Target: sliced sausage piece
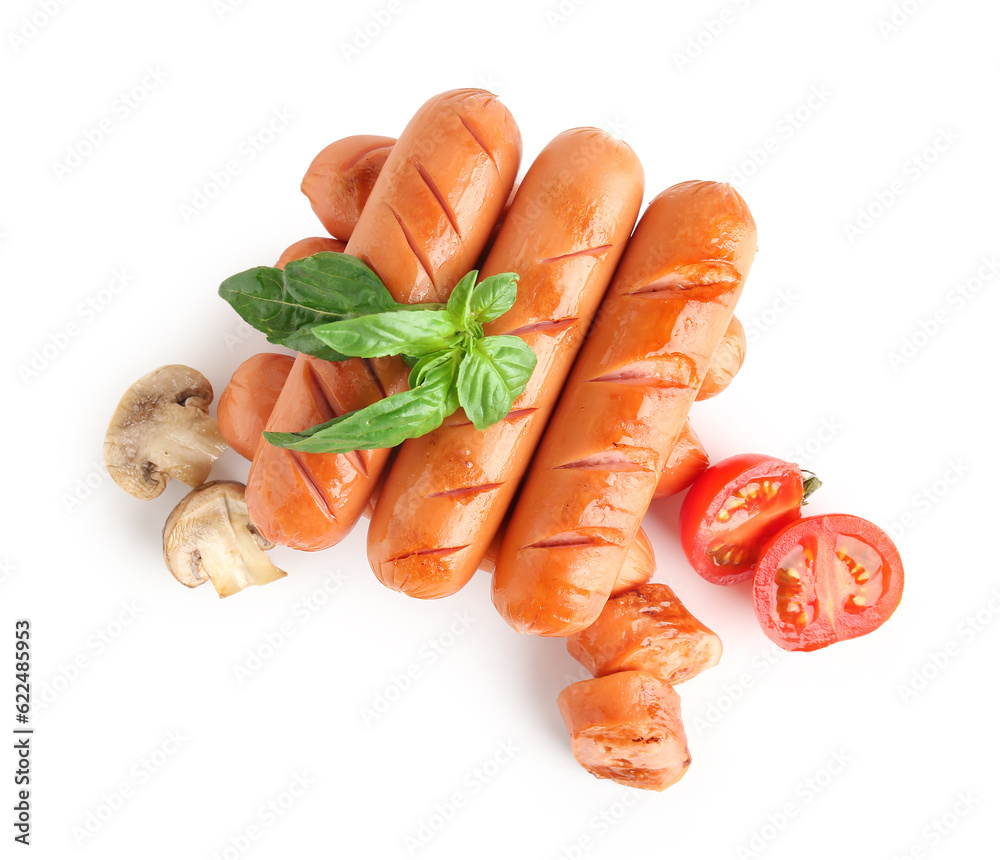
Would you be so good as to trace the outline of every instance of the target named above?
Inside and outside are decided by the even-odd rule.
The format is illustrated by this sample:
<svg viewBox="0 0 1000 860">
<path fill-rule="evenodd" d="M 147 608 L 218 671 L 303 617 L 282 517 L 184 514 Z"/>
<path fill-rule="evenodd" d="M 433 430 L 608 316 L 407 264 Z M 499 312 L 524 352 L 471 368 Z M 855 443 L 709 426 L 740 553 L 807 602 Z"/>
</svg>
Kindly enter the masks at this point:
<svg viewBox="0 0 1000 860">
<path fill-rule="evenodd" d="M 713 355 L 712 360 L 706 373 L 696 399 L 701 401 L 715 396 L 727 388 L 741 368 L 745 359 L 746 349 L 746 340 L 745 331 L 739 320 L 734 316 L 721 342 Z"/>
<path fill-rule="evenodd" d="M 355 135 L 337 141 L 324 148 L 311 163 L 301 183 L 301 190 L 308 198 L 314 212 L 332 236 L 347 242 L 350 238 L 368 199 L 396 141 L 394 138 L 370 135 Z"/>
<path fill-rule="evenodd" d="M 690 486 L 709 465 L 708 455 L 700 439 L 692 428 L 690 421 L 686 421 L 669 455 L 662 471 L 653 498 L 662 498 L 676 494 Z"/>
<path fill-rule="evenodd" d="M 567 648 L 570 654 L 597 677 L 623 671 L 634 670 L 646 672 L 671 685 L 684 681 L 717 664 L 722 654 L 722 643 L 718 636 L 691 615 L 668 586 L 661 583 L 647 583 L 609 599 L 598 619 L 589 627 L 567 638 Z"/>
<path fill-rule="evenodd" d="M 262 432 L 295 361 L 294 356 L 275 353 L 260 353 L 249 358 L 238 367 L 219 399 L 218 410 L 218 424 L 223 437 L 232 449 L 248 460 L 252 460 L 257 448 L 262 441 Z"/>
<path fill-rule="evenodd" d="M 558 698 L 558 705 L 571 739 L 573 755 L 582 766 L 599 779 L 609 779 L 630 787 L 661 791 L 677 782 L 686 772 L 691 760 L 685 732 L 681 721 L 679 696 L 671 686 L 646 672 L 630 671 L 575 683 L 564 689 Z"/>
<path fill-rule="evenodd" d="M 439 598 L 455 593 L 471 579 L 502 523 L 595 312 L 625 248 L 641 203 L 644 173 L 632 149 L 601 130 L 583 127 L 562 133 L 546 146 L 527 172 L 481 274 L 483 278 L 506 271 L 520 274 L 514 308 L 484 327 L 486 335 L 520 335 L 539 357 L 534 373 L 507 417 L 483 431 L 477 430 L 460 409 L 434 432 L 403 442 L 373 515 L 368 535 L 368 557 L 377 576 L 387 586 L 418 598 Z"/>
<path fill-rule="evenodd" d="M 340 240 L 327 237 L 312 237 L 295 242 L 284 251 L 275 264 L 277 268 L 283 269 L 287 263 L 321 252 L 334 252 L 341 253 L 345 251 L 346 245 Z"/>
<path fill-rule="evenodd" d="M 657 195 L 641 219 L 542 440 L 505 534 L 494 575 L 493 600 L 502 616 L 518 631 L 561 637 L 586 628 L 599 616 L 621 569 L 628 548 L 651 501 L 664 464 L 686 420 L 712 356 L 726 330 L 756 251 L 756 227 L 743 199 L 729 185 L 711 182 L 686 182 Z"/>
<path fill-rule="evenodd" d="M 445 301 L 457 281 L 472 269 L 513 186 L 520 160 L 521 138 L 513 118 L 495 96 L 480 90 L 455 90 L 429 100 L 406 127 L 382 169 L 346 249 L 374 270 L 398 302 Z M 390 454 L 386 449 L 338 454 L 297 453 L 264 443 L 258 450 L 249 476 L 246 496 L 252 520 L 272 543 L 316 551 L 333 545 L 344 538 L 364 511 Z M 407 387 L 408 369 L 400 358 L 329 362 L 299 354 L 265 429 L 278 432 L 299 432 L 348 411 L 361 408 Z"/>
</svg>

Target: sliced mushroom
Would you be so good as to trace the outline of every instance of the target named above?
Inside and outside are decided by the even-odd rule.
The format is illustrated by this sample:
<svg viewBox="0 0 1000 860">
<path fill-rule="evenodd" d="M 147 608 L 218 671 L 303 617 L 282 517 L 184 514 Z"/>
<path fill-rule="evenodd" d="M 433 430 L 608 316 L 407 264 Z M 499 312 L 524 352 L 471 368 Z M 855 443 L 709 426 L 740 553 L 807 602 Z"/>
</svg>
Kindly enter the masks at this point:
<svg viewBox="0 0 1000 860">
<path fill-rule="evenodd" d="M 274 565 L 264 551 L 275 546 L 261 534 L 250 520 L 245 499 L 245 484 L 233 481 L 212 481 L 201 486 L 185 496 L 168 517 L 163 533 L 164 560 L 176 579 L 188 587 L 196 587 L 210 579 L 220 597 L 227 597 L 251 585 L 263 585 L 283 577 L 287 574 Z"/>
<path fill-rule="evenodd" d="M 170 478 L 175 478 L 195 488 L 208 478 L 213 463 L 227 447 L 216 422 L 207 412 L 213 396 L 212 386 L 201 373 L 184 365 L 168 365 L 149 373 L 131 386 L 121 400 L 112 418 L 105 439 L 104 452 L 107 469 L 117 484 L 135 497 L 146 500 L 160 496 Z"/>
</svg>

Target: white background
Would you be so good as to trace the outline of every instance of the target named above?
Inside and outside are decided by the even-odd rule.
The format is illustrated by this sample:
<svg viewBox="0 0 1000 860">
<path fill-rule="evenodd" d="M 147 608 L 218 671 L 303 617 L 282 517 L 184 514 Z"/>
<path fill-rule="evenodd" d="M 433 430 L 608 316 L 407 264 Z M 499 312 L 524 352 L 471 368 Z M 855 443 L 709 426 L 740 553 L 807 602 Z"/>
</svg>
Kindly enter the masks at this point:
<svg viewBox="0 0 1000 860">
<path fill-rule="evenodd" d="M 458 0 L 355 3 L 184 0 L 168 4 L 10 0 L 0 14 L 2 347 L 4 448 L 0 632 L 11 644 L 15 618 L 31 618 L 34 651 L 33 852 L 36 857 L 427 857 L 946 858 L 994 856 L 997 812 L 996 665 L 1000 595 L 992 530 L 995 525 L 995 316 L 998 310 L 998 5 L 987 0 L 803 3 L 796 0 L 475 4 Z M 224 276 L 274 259 L 293 240 L 323 232 L 297 186 L 312 156 L 333 139 L 356 133 L 396 134 L 430 95 L 464 85 L 496 90 L 521 124 L 526 164 L 558 131 L 578 125 L 602 125 L 628 140 L 646 165 L 647 195 L 693 177 L 734 181 L 759 223 L 760 249 L 739 313 L 751 337 L 746 366 L 727 394 L 696 407 L 692 418 L 714 459 L 749 450 L 793 457 L 826 481 L 808 512 L 850 511 L 895 531 L 908 583 L 899 612 L 876 634 L 808 655 L 777 652 L 757 628 L 746 586 L 724 590 L 700 581 L 676 547 L 676 500 L 647 517 L 663 579 L 725 642 L 721 665 L 679 688 L 694 761 L 686 778 L 663 794 L 633 792 L 591 777 L 573 761 L 554 698 L 583 674 L 558 641 L 518 637 L 493 612 L 485 575 L 452 599 L 422 604 L 384 589 L 368 571 L 361 526 L 338 548 L 316 555 L 274 551 L 288 579 L 220 602 L 208 586 L 192 592 L 173 582 L 160 560 L 160 527 L 185 487 L 143 504 L 119 491 L 100 465 L 103 430 L 120 395 L 135 378 L 164 363 L 188 363 L 206 372 L 220 393 L 235 366 L 263 346 L 214 294 Z M 230 159 L 241 168 L 206 208 L 186 218 L 183 210 Z M 14 759 L 2 756 L 3 857 L 9 855 Z M 0 715 L 13 728 L 13 645 L 6 646 Z M 276 110 L 292 117 L 262 150 L 252 147 Z M 213 474 L 242 479 L 247 465 L 227 452 Z M 393 703 L 366 723 L 381 694 Z M 267 658 L 240 681 L 251 655 Z"/>
</svg>

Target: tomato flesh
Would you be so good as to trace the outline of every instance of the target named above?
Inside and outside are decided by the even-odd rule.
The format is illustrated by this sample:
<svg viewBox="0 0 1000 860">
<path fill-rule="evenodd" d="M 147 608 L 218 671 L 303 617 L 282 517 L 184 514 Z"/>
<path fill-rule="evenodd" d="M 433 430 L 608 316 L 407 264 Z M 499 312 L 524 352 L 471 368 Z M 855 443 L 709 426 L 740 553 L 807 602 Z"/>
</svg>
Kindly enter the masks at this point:
<svg viewBox="0 0 1000 860">
<path fill-rule="evenodd" d="M 899 605 L 903 586 L 903 568 L 898 552 L 891 540 L 880 528 L 861 518 L 842 514 L 831 514 L 801 519 L 785 527 L 763 547 L 754 577 L 753 596 L 755 612 L 765 634 L 785 650 L 813 650 L 868 633 L 880 626 Z"/>
<path fill-rule="evenodd" d="M 703 578 L 716 584 L 727 585 L 751 579 L 762 544 L 788 523 L 799 518 L 803 495 L 803 474 L 796 464 L 759 454 L 745 454 L 723 460 L 707 469 L 693 484 L 683 502 L 680 513 L 681 543 L 690 563 Z"/>
</svg>

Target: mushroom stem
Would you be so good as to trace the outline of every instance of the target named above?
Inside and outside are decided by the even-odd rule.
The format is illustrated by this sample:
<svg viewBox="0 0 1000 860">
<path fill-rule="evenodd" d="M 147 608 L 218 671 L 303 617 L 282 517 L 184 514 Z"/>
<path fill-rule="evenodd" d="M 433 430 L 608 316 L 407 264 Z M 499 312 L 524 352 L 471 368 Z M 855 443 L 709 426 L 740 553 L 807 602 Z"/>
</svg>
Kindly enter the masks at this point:
<svg viewBox="0 0 1000 860">
<path fill-rule="evenodd" d="M 157 463 L 158 470 L 167 474 L 192 487 L 200 486 L 209 477 L 214 461 L 227 449 L 227 444 L 223 438 L 215 419 L 203 413 L 199 413 L 188 425 L 178 425 L 173 433 L 166 439 Z"/>
</svg>

